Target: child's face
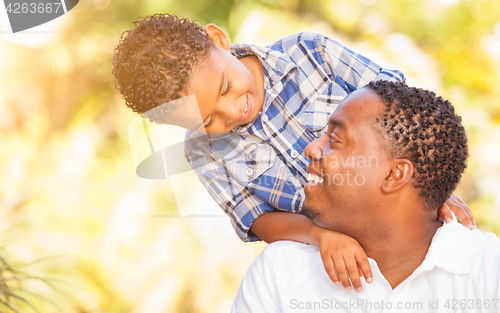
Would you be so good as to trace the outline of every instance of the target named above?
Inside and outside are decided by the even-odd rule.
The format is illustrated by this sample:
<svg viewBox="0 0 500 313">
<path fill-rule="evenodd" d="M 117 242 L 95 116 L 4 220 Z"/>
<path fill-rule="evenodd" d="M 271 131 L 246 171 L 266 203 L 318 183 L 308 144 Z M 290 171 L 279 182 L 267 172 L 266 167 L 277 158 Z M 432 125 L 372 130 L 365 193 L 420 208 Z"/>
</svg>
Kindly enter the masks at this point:
<svg viewBox="0 0 500 313">
<path fill-rule="evenodd" d="M 203 126 L 208 133 L 228 132 L 237 126 L 246 124 L 254 120 L 263 107 L 263 74 L 257 70 L 261 65 L 256 57 L 248 57 L 238 60 L 228 52 L 230 45 L 228 38 L 221 38 L 216 36 L 225 36 L 224 32 L 215 34 L 209 34 L 215 46 L 208 56 L 195 65 L 188 86 L 185 96 L 195 94 L 200 113 L 183 109 L 177 116 L 183 121 L 177 124 L 187 128 L 203 131 Z"/>
</svg>

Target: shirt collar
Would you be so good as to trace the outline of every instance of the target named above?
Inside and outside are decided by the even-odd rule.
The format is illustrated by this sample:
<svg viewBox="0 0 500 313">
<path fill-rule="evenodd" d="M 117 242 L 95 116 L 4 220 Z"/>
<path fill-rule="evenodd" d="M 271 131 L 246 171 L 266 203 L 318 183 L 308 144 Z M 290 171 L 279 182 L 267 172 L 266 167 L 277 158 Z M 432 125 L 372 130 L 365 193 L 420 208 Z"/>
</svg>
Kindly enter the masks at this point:
<svg viewBox="0 0 500 313">
<path fill-rule="evenodd" d="M 232 131 L 230 132 L 224 133 L 216 136 L 202 132 L 198 132 L 191 130 L 188 129 L 185 134 L 185 144 L 189 144 L 187 145 L 191 148 L 189 149 L 194 149 L 196 147 L 206 147 L 208 143 L 209 144 L 216 141 L 225 139 L 231 136 L 232 136 Z"/>
<path fill-rule="evenodd" d="M 467 274 L 471 272 L 474 259 L 480 247 L 475 239 L 476 236 L 481 236 L 482 233 L 478 230 L 470 230 L 464 226 L 458 223 L 456 216 L 453 213 L 453 221 L 449 223 L 444 222 L 444 225 L 437 230 L 432 240 L 427 254 L 423 262 L 417 269 L 417 271 L 426 271 L 430 270 L 434 267 L 438 267 L 453 274 Z"/>
<path fill-rule="evenodd" d="M 231 45 L 230 53 L 238 59 L 251 55 L 257 56 L 264 67 L 265 73 L 265 78 L 268 78 L 271 82 L 278 83 L 285 75 L 289 73 L 291 69 L 298 67 L 288 56 L 277 50 L 273 50 L 268 46 L 263 46 L 241 43 Z"/>
</svg>

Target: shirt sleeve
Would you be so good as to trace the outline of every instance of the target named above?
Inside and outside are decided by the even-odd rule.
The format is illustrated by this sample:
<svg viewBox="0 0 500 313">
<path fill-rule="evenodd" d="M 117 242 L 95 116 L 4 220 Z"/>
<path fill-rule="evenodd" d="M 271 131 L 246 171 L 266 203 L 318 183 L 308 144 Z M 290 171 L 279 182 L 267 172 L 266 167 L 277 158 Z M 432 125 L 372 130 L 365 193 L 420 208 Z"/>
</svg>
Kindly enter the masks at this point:
<svg viewBox="0 0 500 313">
<path fill-rule="evenodd" d="M 326 68 L 334 78 L 336 82 L 349 93 L 366 85 L 371 81 L 381 80 L 394 81 L 406 81 L 403 73 L 397 70 L 385 69 L 367 58 L 353 51 L 330 38 L 319 35 L 318 39 L 321 39 L 321 46 L 323 56 L 327 64 Z"/>
<path fill-rule="evenodd" d="M 260 186 L 254 181 L 260 181 L 255 176 L 260 174 L 267 169 L 266 165 L 270 158 L 265 154 L 261 156 L 262 160 L 253 158 L 247 167 L 243 156 L 241 154 L 239 164 L 235 163 L 229 164 L 231 157 L 218 157 L 213 154 L 195 153 L 186 149 L 186 158 L 201 182 L 212 197 L 229 217 L 232 225 L 240 239 L 246 242 L 261 240 L 249 231 L 250 227 L 255 219 L 266 212 L 275 210 L 275 208 L 256 194 L 261 193 L 262 189 L 273 189 Z M 247 151 L 242 151 L 242 153 L 247 153 Z"/>
</svg>

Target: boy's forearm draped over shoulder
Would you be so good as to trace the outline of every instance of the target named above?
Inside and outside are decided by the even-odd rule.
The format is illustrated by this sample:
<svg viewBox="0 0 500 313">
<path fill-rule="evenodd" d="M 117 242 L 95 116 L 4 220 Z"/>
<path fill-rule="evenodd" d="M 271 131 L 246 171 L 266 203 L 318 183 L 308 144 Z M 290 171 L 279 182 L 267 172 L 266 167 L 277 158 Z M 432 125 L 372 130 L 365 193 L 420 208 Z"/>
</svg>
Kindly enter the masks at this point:
<svg viewBox="0 0 500 313">
<path fill-rule="evenodd" d="M 362 291 L 362 285 L 359 277 L 364 276 L 367 282 L 371 284 L 373 276 L 366 254 L 356 240 L 344 234 L 323 228 L 317 225 L 304 215 L 285 212 L 267 212 L 256 219 L 251 226 L 250 231 L 261 239 L 269 243 L 281 240 L 290 240 L 319 246 L 320 253 L 327 273 L 333 282 L 337 284 L 341 282 L 346 289 L 351 289 L 351 283 L 357 292 Z"/>
<path fill-rule="evenodd" d="M 304 215 L 285 212 L 267 212 L 256 219 L 253 223 L 250 229 L 251 232 L 265 242 L 270 243 L 281 240 L 288 240 L 317 245 L 319 244 L 319 235 L 324 229 L 317 225 Z"/>
</svg>

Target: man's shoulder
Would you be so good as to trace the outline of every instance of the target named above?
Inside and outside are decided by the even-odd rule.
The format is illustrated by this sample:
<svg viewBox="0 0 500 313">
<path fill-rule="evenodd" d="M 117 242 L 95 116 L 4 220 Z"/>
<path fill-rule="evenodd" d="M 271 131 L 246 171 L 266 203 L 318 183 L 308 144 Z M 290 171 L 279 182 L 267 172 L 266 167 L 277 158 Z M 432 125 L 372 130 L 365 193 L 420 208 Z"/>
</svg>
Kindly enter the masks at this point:
<svg viewBox="0 0 500 313">
<path fill-rule="evenodd" d="M 477 229 L 475 229 L 469 232 L 468 248 L 472 251 L 471 259 L 472 257 L 472 270 L 489 271 L 494 268 L 500 275 L 500 239 L 495 233 L 487 232 L 483 232 Z M 467 227 L 461 226 L 463 232 L 467 231 Z"/>
<path fill-rule="evenodd" d="M 289 253 L 315 253 L 319 251 L 318 246 L 314 245 L 311 245 L 294 241 L 284 240 L 280 240 L 270 244 L 265 248 L 263 253 L 265 252 L 270 254 Z"/>
<path fill-rule="evenodd" d="M 262 264 L 267 267 L 279 264 L 279 266 L 301 266 L 307 263 L 315 262 L 317 258 L 320 258 L 319 247 L 315 245 L 310 245 L 293 241 L 282 240 L 284 241 L 277 241 L 270 244 L 266 247 L 258 258 Z"/>
<path fill-rule="evenodd" d="M 319 281 L 330 281 L 324 269 L 318 246 L 304 244 L 292 241 L 278 241 L 268 245 L 256 259 L 245 275 L 244 281 L 260 284 L 265 284 L 269 286 L 273 286 L 277 284 L 288 288 L 292 285 L 313 279 Z"/>
<path fill-rule="evenodd" d="M 438 266 L 450 272 L 460 274 L 475 273 L 474 276 L 481 272 L 487 272 L 496 269 L 500 272 L 500 240 L 496 234 L 483 232 L 477 229 L 470 230 L 462 225 L 455 222 L 444 226 L 438 230 L 429 250 L 428 256 Z"/>
<path fill-rule="evenodd" d="M 489 252 L 487 251 L 493 252 L 500 253 L 500 238 L 494 233 L 488 232 L 484 232 L 478 229 L 470 230 L 461 224 L 455 223 L 449 225 L 443 225 L 443 230 L 445 241 L 452 240 L 456 241 L 459 240 L 462 242 L 462 247 L 474 252 L 478 253 Z"/>
<path fill-rule="evenodd" d="M 323 286 L 325 281 L 332 285 L 326 273 L 323 274 L 317 267 L 321 266 L 321 260 L 317 247 L 291 241 L 278 241 L 268 245 L 254 262 L 245 275 L 239 289 L 233 305 L 232 312 L 289 312 L 290 299 L 294 298 L 297 293 L 306 298 L 311 288 L 304 288 L 303 283 L 306 282 L 313 283 L 313 286 Z M 317 275 L 325 275 L 318 280 Z"/>
<path fill-rule="evenodd" d="M 488 232 L 485 233 L 476 229 L 471 231 L 471 245 L 478 247 L 476 251 L 475 263 L 479 261 L 478 259 L 484 259 L 480 262 L 486 261 L 490 265 L 495 267 L 500 270 L 500 240 L 498 236 L 494 233 Z"/>
</svg>

